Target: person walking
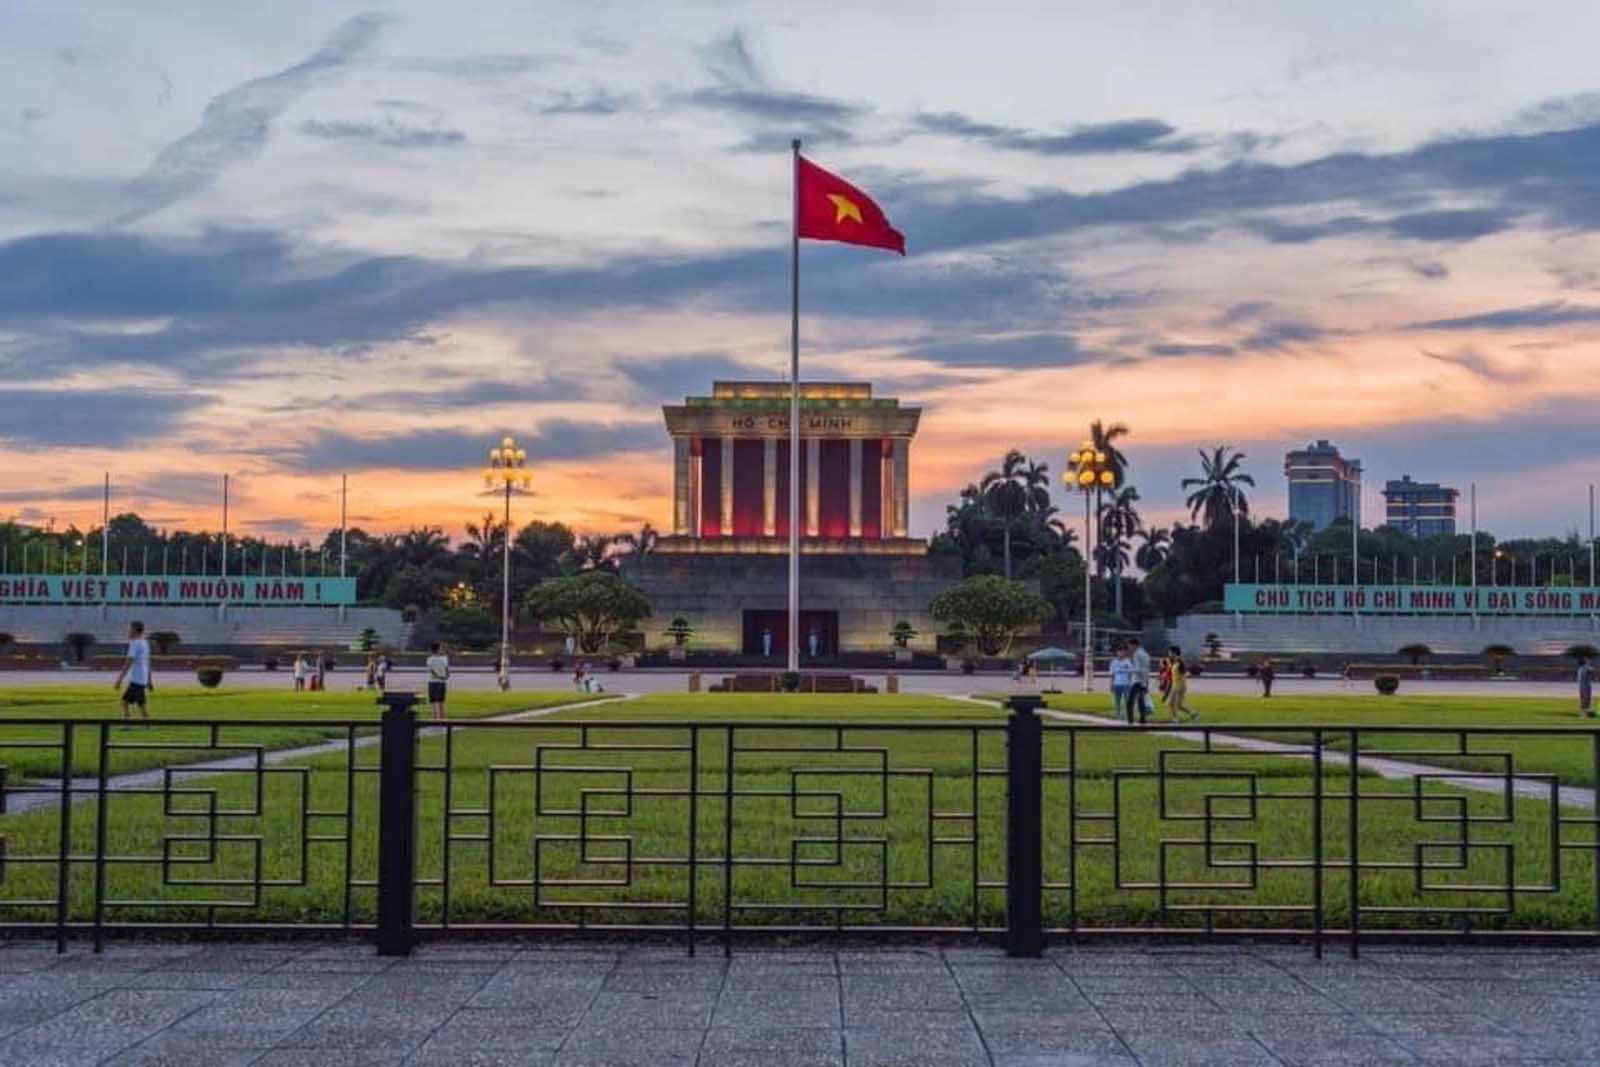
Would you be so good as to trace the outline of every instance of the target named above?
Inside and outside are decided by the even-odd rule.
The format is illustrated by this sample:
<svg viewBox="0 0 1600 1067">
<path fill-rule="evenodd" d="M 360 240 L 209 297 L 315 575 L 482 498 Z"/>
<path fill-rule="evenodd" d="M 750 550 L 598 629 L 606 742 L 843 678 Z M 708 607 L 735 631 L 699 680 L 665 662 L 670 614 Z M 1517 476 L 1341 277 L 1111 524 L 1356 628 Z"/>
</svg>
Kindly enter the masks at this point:
<svg viewBox="0 0 1600 1067">
<path fill-rule="evenodd" d="M 1593 668 L 1589 657 L 1584 655 L 1580 660 L 1577 675 L 1579 710 L 1580 715 L 1590 718 L 1595 718 L 1592 699 Z"/>
<path fill-rule="evenodd" d="M 303 653 L 297 653 L 293 666 L 293 691 L 298 692 L 303 692 L 306 686 L 307 670 L 307 664 Z"/>
<path fill-rule="evenodd" d="M 1170 666 L 1171 683 L 1167 695 L 1170 720 L 1174 723 L 1181 721 L 1192 721 L 1199 718 L 1199 714 L 1189 707 L 1186 702 L 1187 690 L 1187 669 L 1180 648 L 1175 645 L 1169 648 L 1168 662 Z"/>
<path fill-rule="evenodd" d="M 326 676 L 329 664 L 329 658 L 327 652 L 318 652 L 316 656 L 315 671 L 315 690 L 321 692 L 326 692 Z"/>
<path fill-rule="evenodd" d="M 1120 718 L 1125 715 L 1130 726 L 1136 722 L 1135 706 L 1128 699 L 1132 687 L 1133 665 L 1123 645 L 1119 644 L 1114 650 L 1114 655 L 1110 665 L 1111 692 L 1114 716 Z"/>
<path fill-rule="evenodd" d="M 1263 698 L 1270 698 L 1272 686 L 1275 679 L 1275 671 L 1270 657 L 1263 660 L 1258 669 L 1258 678 L 1262 686 L 1262 692 Z"/>
<path fill-rule="evenodd" d="M 441 643 L 437 641 L 431 644 L 430 654 L 426 660 L 428 698 L 432 711 L 433 721 L 443 721 L 445 717 L 445 708 L 448 682 L 450 675 L 449 661 Z"/>
<path fill-rule="evenodd" d="M 377 661 L 374 655 L 368 654 L 365 666 L 365 678 L 362 686 L 363 690 L 373 690 L 377 688 Z"/>
<path fill-rule="evenodd" d="M 138 706 L 143 720 L 149 722 L 147 695 L 154 688 L 151 668 L 149 644 L 145 638 L 143 622 L 135 620 L 129 623 L 129 640 L 125 657 L 113 686 L 113 690 L 122 690 L 121 701 L 123 720 L 130 720 L 132 706 Z M 123 688 L 124 679 L 128 684 Z"/>
<path fill-rule="evenodd" d="M 1143 648 L 1139 638 L 1135 637 L 1129 639 L 1130 682 L 1127 700 L 1129 711 L 1129 723 L 1148 724 L 1150 710 L 1149 694 L 1151 663 L 1149 653 Z"/>
<path fill-rule="evenodd" d="M 385 692 L 387 676 L 391 666 L 388 654 L 380 654 L 376 664 L 375 681 L 377 690 L 381 693 Z"/>
</svg>

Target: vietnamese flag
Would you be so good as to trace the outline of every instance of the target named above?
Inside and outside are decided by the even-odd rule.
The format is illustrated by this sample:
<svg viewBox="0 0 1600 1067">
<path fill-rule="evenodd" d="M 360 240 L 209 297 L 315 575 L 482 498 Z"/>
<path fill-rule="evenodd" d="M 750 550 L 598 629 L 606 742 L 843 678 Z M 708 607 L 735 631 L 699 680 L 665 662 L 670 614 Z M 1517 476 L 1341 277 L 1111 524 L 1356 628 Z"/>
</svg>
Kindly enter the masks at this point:
<svg viewBox="0 0 1600 1067">
<path fill-rule="evenodd" d="M 883 211 L 871 198 L 850 183 L 797 155 L 797 189 L 796 218 L 798 237 L 883 248 L 905 254 L 905 237 L 891 226 Z"/>
</svg>

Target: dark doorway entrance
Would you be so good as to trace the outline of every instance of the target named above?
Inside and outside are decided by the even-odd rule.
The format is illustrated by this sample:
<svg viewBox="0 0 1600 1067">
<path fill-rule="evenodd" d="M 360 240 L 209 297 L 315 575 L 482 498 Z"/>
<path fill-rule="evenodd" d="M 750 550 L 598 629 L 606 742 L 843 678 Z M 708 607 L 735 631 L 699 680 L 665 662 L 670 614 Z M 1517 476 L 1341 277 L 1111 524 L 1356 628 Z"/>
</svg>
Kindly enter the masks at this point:
<svg viewBox="0 0 1600 1067">
<path fill-rule="evenodd" d="M 745 655 L 763 655 L 763 630 L 771 631 L 770 658 L 776 665 L 784 665 L 787 657 L 787 611 L 745 610 L 743 614 L 743 635 L 742 650 Z M 816 634 L 816 657 L 830 657 L 838 654 L 838 613 L 834 611 L 800 611 L 800 650 L 802 664 L 813 657 L 810 650 L 810 635 Z"/>
</svg>

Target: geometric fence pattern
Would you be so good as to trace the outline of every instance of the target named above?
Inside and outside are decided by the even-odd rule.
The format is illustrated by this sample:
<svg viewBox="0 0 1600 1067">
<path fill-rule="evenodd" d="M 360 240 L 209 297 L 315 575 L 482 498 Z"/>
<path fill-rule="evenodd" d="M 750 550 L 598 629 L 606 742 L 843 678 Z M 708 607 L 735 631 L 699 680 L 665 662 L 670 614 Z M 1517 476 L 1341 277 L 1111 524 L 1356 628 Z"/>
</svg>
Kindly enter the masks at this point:
<svg viewBox="0 0 1600 1067">
<path fill-rule="evenodd" d="M 1600 782 L 1600 733 L 1585 729 L 1201 726 L 1152 730 L 1048 722 L 1028 736 L 1000 723 L 734 722 L 412 722 L 408 715 L 385 721 L 414 745 L 410 931 L 437 938 L 455 931 L 672 931 L 695 943 L 777 932 L 1004 934 L 1029 892 L 1051 937 L 1249 932 L 1348 942 L 1386 935 L 1600 937 L 1600 832 L 1591 794 L 1562 796 L 1562 784 Z M 134 930 L 374 931 L 382 908 L 379 731 L 371 722 L 221 721 L 126 727 L 110 721 L 0 721 L 0 931 L 53 931 L 59 942 Z M 1037 885 L 1010 885 L 1007 830 L 1034 805 Z M 267 731 L 305 729 L 327 738 L 322 750 L 286 759 L 269 751 Z M 1038 735 L 1038 777 L 1021 782 L 1011 773 L 1014 738 Z"/>
</svg>

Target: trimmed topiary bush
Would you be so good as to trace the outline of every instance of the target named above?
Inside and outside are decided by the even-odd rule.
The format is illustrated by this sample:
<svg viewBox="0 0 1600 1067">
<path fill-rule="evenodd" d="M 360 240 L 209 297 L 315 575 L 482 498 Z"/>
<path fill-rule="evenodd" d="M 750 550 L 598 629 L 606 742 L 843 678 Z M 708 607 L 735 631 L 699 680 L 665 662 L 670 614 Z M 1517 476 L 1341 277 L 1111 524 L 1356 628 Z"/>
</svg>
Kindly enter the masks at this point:
<svg viewBox="0 0 1600 1067">
<path fill-rule="evenodd" d="M 197 679 L 202 686 L 213 689 L 219 686 L 223 679 L 224 673 L 222 669 L 217 667 L 204 667 L 197 670 L 196 675 Z"/>
<path fill-rule="evenodd" d="M 1410 643 L 1398 649 L 1397 654 L 1407 657 L 1408 661 L 1414 666 L 1420 665 L 1421 661 L 1432 654 L 1432 650 L 1428 645 L 1421 643 Z"/>
<path fill-rule="evenodd" d="M 1398 676 L 1391 674 L 1382 674 L 1374 677 L 1374 686 L 1381 695 L 1393 695 L 1399 688 L 1400 680 Z"/>
<path fill-rule="evenodd" d="M 73 632 L 65 635 L 64 642 L 73 654 L 75 661 L 79 663 L 83 663 L 88 648 L 94 645 L 96 640 L 93 634 L 84 632 Z"/>
<path fill-rule="evenodd" d="M 780 687 L 782 691 L 791 693 L 798 692 L 800 685 L 800 673 L 797 671 L 784 671 L 780 677 Z"/>
<path fill-rule="evenodd" d="M 160 630 L 150 634 L 149 639 L 157 654 L 164 655 L 168 654 L 181 643 L 181 637 L 177 632 L 169 630 Z"/>
</svg>

